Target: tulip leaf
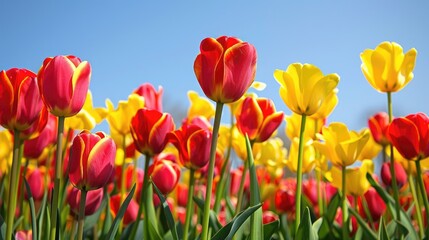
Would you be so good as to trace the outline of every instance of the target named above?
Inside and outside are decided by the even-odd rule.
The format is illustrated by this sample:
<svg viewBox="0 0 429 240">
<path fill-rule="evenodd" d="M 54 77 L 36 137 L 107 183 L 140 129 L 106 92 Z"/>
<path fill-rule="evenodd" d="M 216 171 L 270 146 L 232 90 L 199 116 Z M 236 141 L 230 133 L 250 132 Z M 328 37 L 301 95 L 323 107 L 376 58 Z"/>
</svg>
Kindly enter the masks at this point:
<svg viewBox="0 0 429 240">
<path fill-rule="evenodd" d="M 354 216 L 359 224 L 360 228 L 361 227 L 368 238 L 368 239 L 375 240 L 377 239 L 377 236 L 375 232 L 370 228 L 365 220 L 356 212 L 354 208 L 350 207 L 348 209 L 350 213 Z"/>
<path fill-rule="evenodd" d="M 390 238 L 387 232 L 387 230 L 384 222 L 383 215 L 380 220 L 379 225 L 378 240 L 390 240 Z"/>
<path fill-rule="evenodd" d="M 30 207 L 30 211 L 32 231 L 32 239 L 35 240 L 37 239 L 38 234 L 38 230 L 36 217 L 36 213 L 35 208 L 34 199 L 32 195 L 30 187 L 25 177 L 23 177 L 25 187 L 28 195 L 28 199 Z"/>
<path fill-rule="evenodd" d="M 157 240 L 163 240 L 162 237 L 161 237 L 156 229 L 153 224 L 153 221 L 149 221 L 148 223 L 149 223 L 148 225 L 149 229 L 149 233 L 150 239 Z"/>
<path fill-rule="evenodd" d="M 257 204 L 259 205 L 249 207 L 243 211 L 239 213 L 227 224 L 223 227 L 217 232 L 215 234 L 211 239 L 212 240 L 227 240 L 231 239 L 238 230 L 247 219 L 257 210 L 263 205 L 261 204 Z"/>
<path fill-rule="evenodd" d="M 210 226 L 213 230 L 213 232 L 215 232 L 219 231 L 220 228 L 222 228 L 222 226 L 220 222 L 219 222 L 215 212 L 212 210 L 210 210 L 209 221 Z M 193 195 L 193 199 L 196 204 L 197 204 L 198 208 L 200 208 L 202 211 L 204 208 L 204 200 L 201 199 L 194 196 Z"/>
<path fill-rule="evenodd" d="M 170 209 L 168 203 L 165 198 L 156 185 L 152 180 L 151 182 L 159 198 L 162 205 L 163 211 L 166 218 L 168 227 L 169 227 L 172 234 L 174 240 L 178 240 L 179 238 L 176 227 L 174 219 Z M 158 233 L 157 231 L 157 235 L 159 235 Z M 155 231 L 157 230 L 155 229 L 154 229 Z"/>
<path fill-rule="evenodd" d="M 314 240 L 318 239 L 318 235 L 317 232 L 314 231 L 311 221 L 310 211 L 308 207 L 306 207 L 303 213 L 302 219 L 300 224 L 298 228 L 297 234 L 295 237 L 295 239 L 303 239 Z"/>
<path fill-rule="evenodd" d="M 287 221 L 287 217 L 286 213 L 280 215 L 280 232 L 285 240 L 291 240 L 292 238 L 289 229 L 290 229 Z"/>
<path fill-rule="evenodd" d="M 104 211 L 105 211 L 105 216 L 102 227 L 101 235 L 102 237 L 107 236 L 107 235 L 112 224 L 113 219 L 112 216 L 110 209 L 110 197 L 108 193 L 104 190 L 106 193 L 103 200 L 104 202 L 105 200 L 106 204 Z"/>
<path fill-rule="evenodd" d="M 266 224 L 264 224 L 263 229 L 264 227 L 263 233 L 264 231 L 264 240 L 270 240 L 274 234 L 278 231 L 280 224 L 280 220 L 277 220 Z"/>
<path fill-rule="evenodd" d="M 2 219 L 2 215 L 0 215 L 0 240 L 4 240 L 5 239 L 6 231 L 6 225 L 3 218 Z"/>
<path fill-rule="evenodd" d="M 113 240 L 119 227 L 119 224 L 123 217 L 131 200 L 134 195 L 136 185 L 135 182 L 130 192 L 122 204 L 111 226 L 106 239 L 111 240 Z"/>
</svg>

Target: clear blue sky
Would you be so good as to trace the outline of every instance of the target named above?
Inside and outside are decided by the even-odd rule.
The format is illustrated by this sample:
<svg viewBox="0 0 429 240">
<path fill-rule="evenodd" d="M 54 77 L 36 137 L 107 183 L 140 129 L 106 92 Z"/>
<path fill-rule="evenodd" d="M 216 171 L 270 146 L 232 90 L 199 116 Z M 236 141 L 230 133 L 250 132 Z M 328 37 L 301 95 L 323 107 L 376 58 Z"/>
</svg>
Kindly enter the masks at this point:
<svg viewBox="0 0 429 240">
<path fill-rule="evenodd" d="M 339 73 L 341 80 L 338 86 L 339 104 L 328 121 L 343 121 L 353 129 L 359 129 L 365 126 L 367 117 L 378 111 L 386 109 L 386 96 L 372 89 L 361 72 L 359 55 L 365 48 L 374 48 L 382 41 L 395 41 L 402 45 L 405 51 L 413 47 L 419 52 L 412 82 L 400 92 L 393 94 L 394 115 L 398 116 L 421 111 L 429 114 L 429 25 L 428 3 L 423 1 L 308 1 L 304 3 L 297 1 L 227 1 L 130 1 L 52 1 L 43 3 L 38 1 L 2 1 L 0 19 L 1 34 L 0 47 L 0 70 L 14 67 L 27 68 L 37 72 L 45 57 L 66 54 L 72 54 L 90 62 L 93 70 L 90 86 L 96 106 L 104 106 L 105 98 L 109 98 L 116 104 L 119 99 L 126 99 L 131 92 L 142 83 L 147 82 L 164 87 L 164 110 L 169 111 L 182 108 L 185 112 L 188 107 L 187 90 L 193 90 L 202 93 L 193 71 L 193 62 L 199 51 L 200 41 L 206 37 L 217 37 L 223 35 L 236 36 L 255 45 L 258 53 L 257 81 L 266 82 L 267 88 L 258 95 L 273 98 L 278 109 L 291 114 L 278 95 L 279 84 L 273 79 L 273 71 L 278 68 L 285 69 L 291 62 L 313 63 L 325 73 Z"/>
</svg>

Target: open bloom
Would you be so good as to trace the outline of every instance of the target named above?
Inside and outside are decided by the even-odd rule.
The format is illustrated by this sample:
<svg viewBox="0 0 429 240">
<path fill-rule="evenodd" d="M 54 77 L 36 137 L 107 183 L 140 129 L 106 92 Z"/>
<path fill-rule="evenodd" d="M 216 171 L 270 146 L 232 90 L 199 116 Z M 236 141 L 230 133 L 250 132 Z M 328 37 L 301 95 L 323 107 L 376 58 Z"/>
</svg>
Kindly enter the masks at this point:
<svg viewBox="0 0 429 240">
<path fill-rule="evenodd" d="M 366 49 L 360 56 L 362 63 L 361 68 L 365 77 L 374 89 L 381 92 L 397 92 L 407 85 L 413 78 L 413 71 L 415 64 L 417 52 L 414 48 L 410 49 L 405 55 L 401 46 L 394 42 L 382 42 L 374 49 Z"/>
<path fill-rule="evenodd" d="M 197 56 L 194 63 L 194 72 L 201 87 L 206 96 L 215 102 L 228 103 L 236 101 L 244 94 L 251 85 L 254 80 L 256 69 L 256 61 L 257 57 L 256 50 L 254 46 L 235 37 L 230 37 L 222 36 L 216 39 L 214 38 L 207 38 L 203 39 L 200 45 L 200 52 Z"/>
<path fill-rule="evenodd" d="M 266 140 L 270 137 L 283 121 L 283 112 L 277 112 L 275 108 L 274 103 L 270 100 L 266 98 L 259 98 L 247 97 L 237 109 L 236 111 L 237 127 L 243 135 L 247 134 L 250 140 L 257 142 L 262 142 Z"/>
<path fill-rule="evenodd" d="M 8 129 L 13 130 L 15 129 L 21 131 L 29 128 L 31 124 L 37 120 L 43 105 L 42 99 L 41 99 L 35 73 L 34 73 L 26 69 L 13 68 L 6 71 L 0 71 L 0 125 Z"/>
<path fill-rule="evenodd" d="M 388 128 L 388 133 L 390 141 L 402 156 L 408 160 L 420 160 L 429 157 L 429 119 L 427 115 L 423 113 L 418 113 L 416 114 L 411 114 L 405 117 L 397 118 L 392 121 Z"/>
<path fill-rule="evenodd" d="M 278 137 L 274 137 L 267 139 L 269 140 L 259 143 L 255 143 L 253 146 L 253 152 L 254 160 L 256 165 L 262 165 L 263 167 L 271 176 L 276 177 L 282 176 L 284 167 L 286 164 L 286 159 L 287 151 L 282 140 Z"/>
<path fill-rule="evenodd" d="M 116 152 L 116 147 L 114 141 L 103 133 L 99 132 L 92 134 L 88 131 L 84 130 L 74 138 L 72 145 L 70 148 L 69 167 L 69 178 L 71 183 L 78 189 L 87 191 L 102 188 L 110 178 L 114 168 L 114 163 Z"/>
<path fill-rule="evenodd" d="M 166 113 L 162 113 L 156 110 L 152 110 L 144 108 L 139 110 L 131 120 L 131 134 L 134 140 L 135 145 L 137 150 L 142 153 L 152 155 L 160 153 L 165 147 L 167 141 L 166 137 L 168 133 L 174 130 L 175 126 L 172 118 L 170 114 Z"/>
<path fill-rule="evenodd" d="M 325 106 L 325 100 L 331 104 L 337 104 L 332 98 L 339 80 L 339 76 L 336 74 L 323 75 L 322 71 L 314 65 L 308 64 L 295 63 L 290 65 L 289 65 L 286 71 L 276 69 L 273 75 L 280 85 L 280 95 L 290 110 L 300 115 L 312 116 L 322 109 L 325 112 L 330 112 L 333 106 Z"/>
<path fill-rule="evenodd" d="M 374 170 L 374 163 L 370 160 L 363 160 L 361 166 L 348 168 L 346 170 L 346 195 L 361 196 L 365 194 L 371 186 L 366 177 L 367 172 L 368 173 L 372 174 Z M 331 170 L 332 181 L 332 185 L 338 189 L 342 189 L 342 169 L 334 165 Z"/>
<path fill-rule="evenodd" d="M 135 89 L 133 93 L 135 93 L 143 97 L 144 98 L 145 106 L 146 108 L 151 109 L 158 110 L 156 111 L 162 112 L 163 108 L 162 107 L 162 103 L 163 89 L 160 85 L 157 92 L 156 90 L 152 84 L 148 83 L 144 83 L 141 85 L 136 89 Z"/>
<path fill-rule="evenodd" d="M 380 112 L 368 118 L 368 126 L 370 130 L 374 140 L 379 144 L 383 146 L 388 146 L 389 142 L 387 135 L 387 131 L 389 124 L 389 117 L 387 113 L 385 112 Z"/>
<path fill-rule="evenodd" d="M 318 135 L 324 142 L 313 142 L 314 146 L 331 161 L 334 165 L 339 167 L 344 166 L 350 166 L 356 161 L 360 154 L 364 146 L 367 142 L 370 136 L 368 131 L 364 131 L 360 133 L 353 131 L 349 131 L 346 125 L 340 122 L 331 123 L 328 127 L 323 127 L 322 131 L 322 135 Z"/>
<path fill-rule="evenodd" d="M 45 59 L 37 75 L 39 88 L 44 102 L 50 112 L 56 116 L 70 117 L 78 113 L 82 108 L 84 104 L 89 86 L 91 74 L 91 69 L 90 64 L 86 61 L 82 61 L 77 57 L 68 55 L 70 56 L 57 56 L 53 58 L 51 57 Z"/>
<path fill-rule="evenodd" d="M 203 117 L 209 120 L 215 115 L 215 109 L 212 103 L 206 98 L 199 96 L 197 92 L 192 91 L 188 91 L 188 97 L 190 102 L 190 106 L 188 110 L 188 116 L 187 114 L 188 121 L 191 120 L 196 117 Z"/>
</svg>

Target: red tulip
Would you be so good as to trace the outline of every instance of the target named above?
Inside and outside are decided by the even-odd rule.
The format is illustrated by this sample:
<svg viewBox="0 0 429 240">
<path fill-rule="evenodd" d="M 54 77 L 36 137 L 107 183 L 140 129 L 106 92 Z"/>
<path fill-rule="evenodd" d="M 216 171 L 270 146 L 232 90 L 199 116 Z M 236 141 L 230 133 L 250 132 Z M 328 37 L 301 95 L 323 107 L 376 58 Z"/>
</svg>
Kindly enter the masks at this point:
<svg viewBox="0 0 429 240">
<path fill-rule="evenodd" d="M 239 39 L 232 37 L 222 36 L 216 39 L 212 38 L 203 39 L 200 45 L 200 52 L 197 56 L 194 63 L 194 72 L 202 89 L 207 97 L 216 102 L 228 103 L 237 101 L 245 93 L 252 83 L 254 79 L 256 71 L 256 62 L 257 56 L 255 47 L 252 45 Z"/>
<path fill-rule="evenodd" d="M 166 195 L 172 191 L 173 191 L 177 184 L 180 178 L 180 174 L 181 172 L 180 168 L 177 163 L 167 160 L 162 159 L 156 161 L 150 166 L 147 173 L 151 176 L 154 183 L 158 188 L 162 194 Z"/>
<path fill-rule="evenodd" d="M 407 174 L 405 170 L 401 164 L 397 162 L 394 162 L 395 173 L 396 177 L 396 182 L 399 188 L 403 187 L 407 182 Z M 385 185 L 390 186 L 391 186 L 392 182 L 392 178 L 390 168 L 391 165 L 390 162 L 386 162 L 388 163 L 383 163 L 381 167 L 381 171 L 380 175 L 382 180 Z"/>
<path fill-rule="evenodd" d="M 372 218 L 374 221 L 378 221 L 384 213 L 386 209 L 386 205 L 383 200 L 377 192 L 372 186 L 364 195 L 365 200 L 367 203 L 368 208 Z"/>
<path fill-rule="evenodd" d="M 139 206 L 137 202 L 132 198 L 125 212 L 123 219 L 123 224 L 126 225 L 136 221 L 138 213 Z M 110 199 L 110 209 L 113 216 L 114 218 L 118 212 L 121 205 L 121 198 L 120 194 L 119 194 L 112 196 Z"/>
<path fill-rule="evenodd" d="M 15 234 L 15 240 L 31 240 L 33 239 L 32 234 L 32 230 L 18 230 Z"/>
<path fill-rule="evenodd" d="M 48 174 L 44 171 L 40 171 L 42 170 L 38 168 L 27 168 L 27 170 L 26 179 L 30 187 L 31 193 L 32 196 L 35 201 L 39 201 L 43 199 L 45 187 L 44 180 L 44 174 Z M 25 193 L 25 198 L 28 199 L 28 194 L 26 190 Z"/>
<path fill-rule="evenodd" d="M 271 211 L 264 211 L 263 214 L 262 219 L 263 217 L 263 224 L 267 224 L 275 221 L 279 219 L 278 215 Z"/>
<path fill-rule="evenodd" d="M 412 114 L 405 117 L 397 118 L 392 121 L 388 128 L 388 132 L 389 138 L 392 144 L 398 151 L 403 157 L 409 160 L 416 160 L 425 158 L 429 156 L 429 119 L 427 115 L 423 113 L 419 113 L 415 114 Z"/>
<path fill-rule="evenodd" d="M 6 71 L 0 71 L 0 125 L 7 129 L 23 131 L 29 128 L 38 118 L 43 105 L 42 99 L 41 99 L 35 73 L 34 73 L 26 69 L 13 68 Z"/>
<path fill-rule="evenodd" d="M 114 141 L 101 132 L 97 132 L 96 134 L 92 134 L 88 131 L 84 130 L 74 138 L 70 151 L 69 164 L 69 178 L 71 183 L 78 189 L 87 191 L 102 188 L 108 181 L 113 171 L 116 152 L 116 147 Z"/>
<path fill-rule="evenodd" d="M 91 71 L 90 64 L 86 61 L 82 61 L 78 58 L 74 56 L 57 56 L 53 58 L 51 57 L 45 59 L 38 73 L 38 83 L 43 100 L 49 111 L 56 116 L 70 117 L 78 113 L 82 108 L 86 99 L 90 81 Z"/>
<path fill-rule="evenodd" d="M 389 124 L 389 117 L 387 113 L 383 112 L 380 112 L 368 119 L 368 126 L 370 130 L 373 137 L 374 141 L 383 146 L 388 146 L 389 142 L 387 135 L 387 131 Z"/>
<path fill-rule="evenodd" d="M 211 143 L 212 133 L 209 129 L 205 129 L 200 127 L 196 125 L 192 125 L 184 124 L 180 129 L 173 132 L 169 134 L 169 139 L 172 144 L 178 149 L 179 153 L 179 158 L 182 165 L 190 169 L 198 170 L 203 167 L 208 163 Z"/>
<path fill-rule="evenodd" d="M 295 209 L 295 199 L 296 183 L 296 179 L 287 179 L 281 182 L 280 181 L 280 186 L 278 190 L 275 195 L 275 205 L 276 209 L 280 212 L 287 212 L 289 213 Z"/>
<path fill-rule="evenodd" d="M 160 112 L 162 112 L 162 101 L 163 89 L 160 85 L 158 88 L 158 93 L 155 89 L 154 86 L 149 83 L 145 83 L 141 85 L 133 92 L 135 93 L 143 97 L 144 97 L 144 107 L 150 109 L 156 110 Z"/>
<path fill-rule="evenodd" d="M 24 149 L 23 153 L 25 158 L 32 158 L 34 159 L 39 158 L 45 148 L 46 148 L 50 145 L 54 144 L 56 142 L 57 122 L 57 117 L 51 114 L 48 114 L 48 116 L 47 123 L 45 127 L 40 133 L 38 137 L 28 140 L 24 142 Z"/>
<path fill-rule="evenodd" d="M 44 105 L 38 117 L 26 130 L 20 131 L 19 138 L 22 140 L 26 140 L 38 137 L 43 129 L 46 127 L 49 115 L 49 113 L 46 108 Z"/>
<path fill-rule="evenodd" d="M 249 139 L 253 140 L 257 142 L 262 142 L 266 140 L 270 137 L 283 121 L 283 112 L 276 112 L 276 110 L 273 102 L 266 98 L 260 98 L 246 97 L 238 107 L 236 111 L 237 127 L 238 129 L 243 135 L 248 134 Z"/>
<path fill-rule="evenodd" d="M 99 188 L 101 189 L 92 190 L 87 192 L 87 194 L 85 204 L 85 213 L 84 211 L 85 216 L 88 216 L 94 214 L 99 208 L 101 204 L 103 197 L 103 188 Z M 68 191 L 67 200 L 68 204 L 69 204 L 73 214 L 78 217 L 79 211 L 79 205 L 81 201 L 81 192 L 78 188 L 71 187 Z"/>
<path fill-rule="evenodd" d="M 162 113 L 156 110 L 153 110 L 144 108 L 137 111 L 131 121 L 131 134 L 134 140 L 135 146 L 138 151 L 144 154 L 148 154 L 152 156 L 161 152 L 165 147 L 167 143 L 166 137 L 168 133 L 174 130 L 175 126 L 172 118 L 170 114 L 166 113 Z"/>
</svg>

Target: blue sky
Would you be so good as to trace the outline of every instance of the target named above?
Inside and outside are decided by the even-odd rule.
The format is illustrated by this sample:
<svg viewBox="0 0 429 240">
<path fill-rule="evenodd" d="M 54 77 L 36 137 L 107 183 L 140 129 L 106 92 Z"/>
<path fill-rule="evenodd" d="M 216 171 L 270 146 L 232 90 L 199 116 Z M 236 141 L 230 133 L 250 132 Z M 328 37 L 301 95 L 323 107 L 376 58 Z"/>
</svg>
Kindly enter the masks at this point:
<svg viewBox="0 0 429 240">
<path fill-rule="evenodd" d="M 193 62 L 199 51 L 199 43 L 204 37 L 235 36 L 256 46 L 258 54 L 256 80 L 267 83 L 267 88 L 258 95 L 273 99 L 278 110 L 291 114 L 278 95 L 279 84 L 273 78 L 274 69 L 285 69 L 290 64 L 296 62 L 315 64 L 325 73 L 338 73 L 341 78 L 338 88 L 339 103 L 328 121 L 343 121 L 353 129 L 359 129 L 366 126 L 366 119 L 375 112 L 385 110 L 387 97 L 371 88 L 361 72 L 359 55 L 365 48 L 375 48 L 381 41 L 393 41 L 402 45 L 405 51 L 413 47 L 418 51 L 417 62 L 414 73 L 415 77 L 407 87 L 400 92 L 393 94 L 394 115 L 399 116 L 421 111 L 429 114 L 429 56 L 428 3 L 423 1 L 278 1 L 215 1 L 211 2 L 195 1 L 94 1 L 52 1 L 48 2 L 24 1 L 2 1 L 0 19 L 1 34 L 0 49 L 0 70 L 14 67 L 27 68 L 37 72 L 45 57 L 58 55 L 72 54 L 90 62 L 93 70 L 90 86 L 96 106 L 104 106 L 105 98 L 109 98 L 116 104 L 121 99 L 127 99 L 128 95 L 143 82 L 164 86 L 164 110 L 173 111 L 180 109 L 185 112 L 188 107 L 187 90 L 193 90 L 202 93 L 193 71 Z M 179 123 L 179 115 L 173 115 Z"/>
</svg>

